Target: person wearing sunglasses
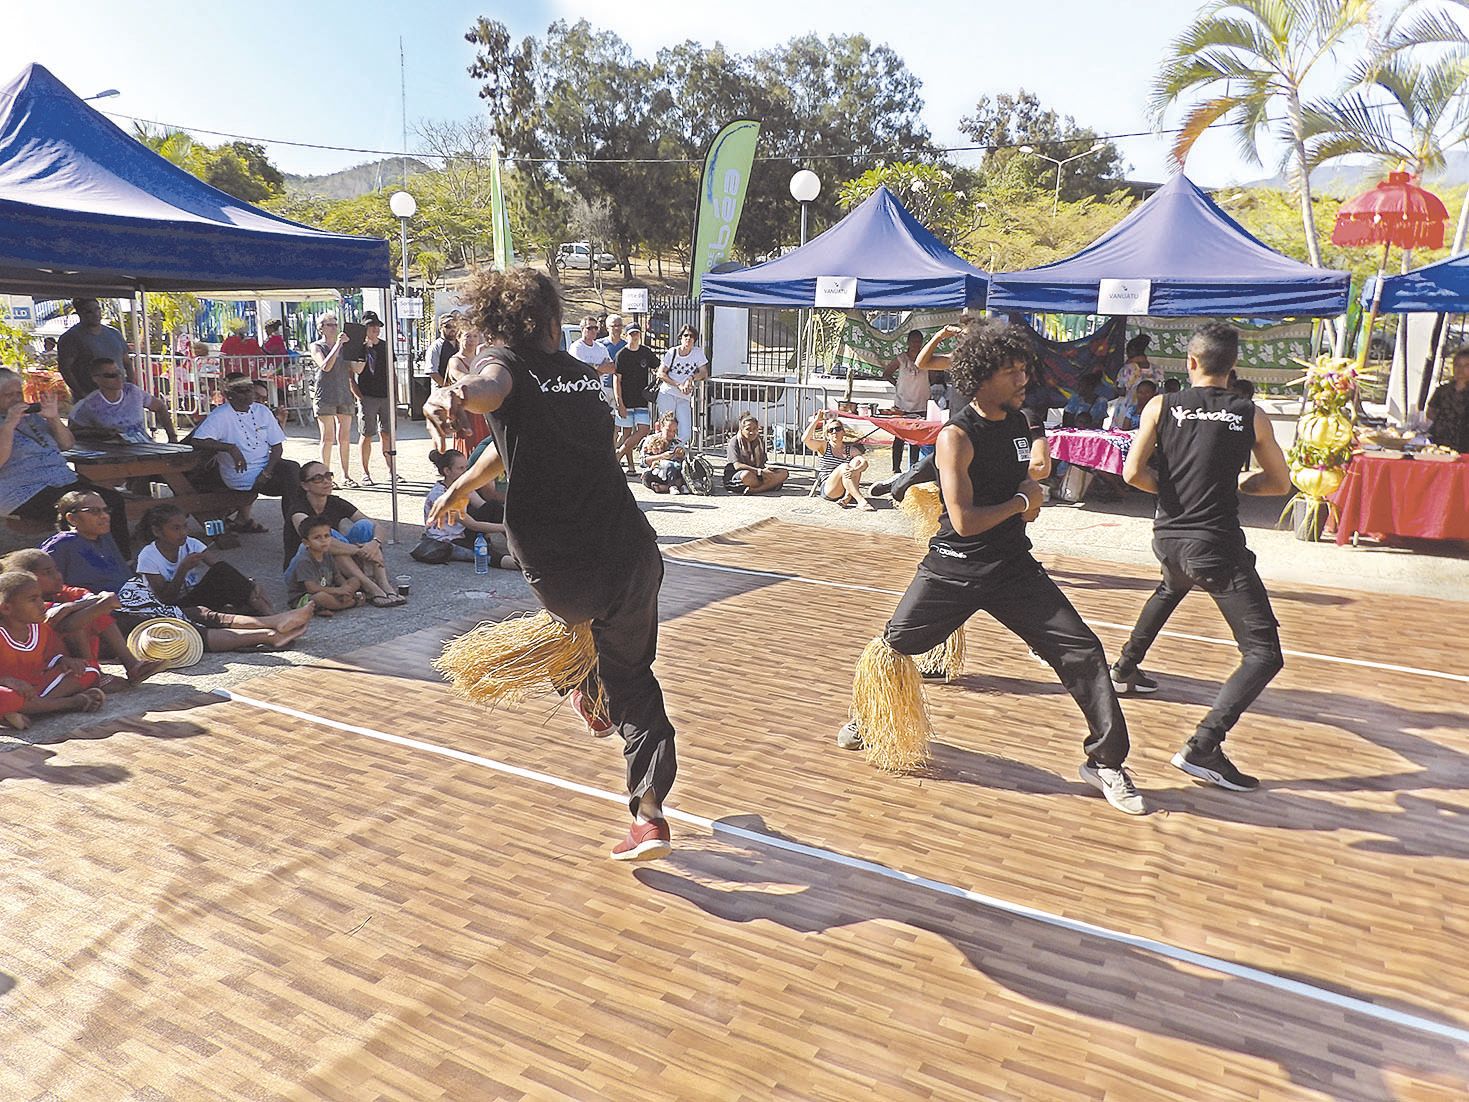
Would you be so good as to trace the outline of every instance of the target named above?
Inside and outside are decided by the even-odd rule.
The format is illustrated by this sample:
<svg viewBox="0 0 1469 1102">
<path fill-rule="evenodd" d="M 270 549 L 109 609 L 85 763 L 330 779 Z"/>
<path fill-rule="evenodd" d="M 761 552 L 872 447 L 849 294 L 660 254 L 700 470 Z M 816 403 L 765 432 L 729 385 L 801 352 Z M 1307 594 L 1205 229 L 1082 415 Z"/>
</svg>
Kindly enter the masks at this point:
<svg viewBox="0 0 1469 1102">
<path fill-rule="evenodd" d="M 679 332 L 679 343 L 665 353 L 657 372 L 657 377 L 661 384 L 658 397 L 658 413 L 673 413 L 677 421 L 677 437 L 691 442 L 694 425 L 692 409 L 692 395 L 697 381 L 709 376 L 708 358 L 698 345 L 699 331 L 691 326 L 686 326 Z"/>
<path fill-rule="evenodd" d="M 170 443 L 177 443 L 177 432 L 166 403 L 159 397 L 146 394 L 141 388 L 129 381 L 121 366 L 109 358 L 99 357 L 92 363 L 91 376 L 95 388 L 74 405 L 68 423 L 75 434 L 114 433 L 131 442 L 152 442 L 152 436 L 146 425 L 145 413 L 152 412 L 164 429 Z"/>
<path fill-rule="evenodd" d="M 818 411 L 809 422 L 803 435 L 803 442 L 809 450 L 821 456 L 816 478 L 824 497 L 839 504 L 843 508 L 859 508 L 864 511 L 875 511 L 863 492 L 861 482 L 869 466 L 862 443 L 848 442 L 847 428 L 841 421 Z"/>
<path fill-rule="evenodd" d="M 271 409 L 255 401 L 254 382 L 245 374 L 232 374 L 225 378 L 225 402 L 211 411 L 185 441 L 201 451 L 214 454 L 215 460 L 189 476 L 200 490 L 207 491 L 225 488 L 249 495 L 230 524 L 232 532 L 258 534 L 267 530 L 250 516 L 254 502 L 261 493 L 283 498 L 298 493 L 300 470 L 298 463 L 281 458 L 286 435 Z"/>
</svg>

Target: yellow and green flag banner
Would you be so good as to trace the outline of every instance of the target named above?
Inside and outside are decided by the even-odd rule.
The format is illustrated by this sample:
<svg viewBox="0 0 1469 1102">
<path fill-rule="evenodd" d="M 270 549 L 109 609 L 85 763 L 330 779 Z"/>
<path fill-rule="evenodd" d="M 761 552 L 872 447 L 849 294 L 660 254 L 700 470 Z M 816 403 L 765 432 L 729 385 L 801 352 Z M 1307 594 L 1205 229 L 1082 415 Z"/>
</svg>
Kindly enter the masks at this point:
<svg viewBox="0 0 1469 1102">
<path fill-rule="evenodd" d="M 690 296 L 697 299 L 701 292 L 703 276 L 729 257 L 742 209 L 761 123 L 750 119 L 737 119 L 726 125 L 711 142 L 706 158 L 697 199 L 691 257 Z"/>
<path fill-rule="evenodd" d="M 498 270 L 508 270 L 514 266 L 515 260 L 507 206 L 504 195 L 498 149 L 491 148 L 491 212 L 493 247 L 493 265 Z"/>
</svg>

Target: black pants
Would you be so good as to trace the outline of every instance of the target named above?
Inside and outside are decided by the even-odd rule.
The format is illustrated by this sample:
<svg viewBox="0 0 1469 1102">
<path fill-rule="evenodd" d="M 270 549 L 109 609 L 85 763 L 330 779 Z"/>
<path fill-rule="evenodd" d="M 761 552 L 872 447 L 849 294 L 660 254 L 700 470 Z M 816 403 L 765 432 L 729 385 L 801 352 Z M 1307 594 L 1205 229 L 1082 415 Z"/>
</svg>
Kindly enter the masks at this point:
<svg viewBox="0 0 1469 1102">
<path fill-rule="evenodd" d="M 905 444 L 908 448 L 909 464 L 920 462 L 921 445 L 908 442 L 896 436 L 893 441 L 891 460 L 894 475 L 900 473 L 905 469 L 902 465 Z M 926 414 L 916 414 L 910 416 L 926 416 Z"/>
<path fill-rule="evenodd" d="M 1141 662 L 1176 607 L 1195 585 L 1211 596 L 1231 628 L 1243 658 L 1241 664 L 1221 688 L 1213 706 L 1189 743 L 1205 753 L 1218 747 L 1243 713 L 1284 665 L 1276 621 L 1267 593 L 1255 567 L 1255 555 L 1244 547 L 1235 549 L 1193 539 L 1156 537 L 1152 545 L 1162 567 L 1162 581 L 1144 607 L 1118 664 L 1120 674 L 1130 675 Z"/>
<path fill-rule="evenodd" d="M 527 580 L 546 609 L 567 624 L 590 621 L 597 654 L 599 675 L 606 694 L 609 718 L 624 740 L 629 807 L 635 814 L 641 797 L 650 791 L 660 805 L 673 785 L 677 769 L 673 727 L 667 715 L 660 686 L 651 668 L 656 656 L 658 629 L 658 595 L 664 571 L 661 555 L 651 535 L 640 532 L 623 543 L 628 552 L 621 562 L 563 573 L 538 575 L 527 572 Z M 611 540 L 610 547 L 623 541 Z"/>
<path fill-rule="evenodd" d="M 114 488 L 98 486 L 82 478 L 73 483 L 43 490 L 13 510 L 14 515 L 31 520 L 54 522 L 57 518 L 55 507 L 60 498 L 70 492 L 77 491 L 96 494 L 102 498 L 108 510 L 111 523 L 111 533 L 125 559 L 130 557 L 130 536 L 126 514 L 124 496 Z"/>
<path fill-rule="evenodd" d="M 217 611 L 235 608 L 249 608 L 256 584 L 227 562 L 219 562 L 212 565 L 198 583 L 179 597 L 179 603 Z"/>
<path fill-rule="evenodd" d="M 981 609 L 1022 639 L 1052 667 L 1085 716 L 1090 730 L 1083 747 L 1090 763 L 1116 767 L 1124 763 L 1130 747 L 1126 723 L 1112 685 L 1102 645 L 1039 563 L 1025 553 L 981 577 L 961 578 L 934 570 L 932 550 L 923 561 L 885 630 L 884 639 L 896 652 L 916 656 L 938 645 Z"/>
<path fill-rule="evenodd" d="M 299 502 L 302 496 L 302 487 L 300 477 L 300 465 L 294 461 L 282 459 L 278 461 L 269 478 L 250 489 L 238 492 L 277 497 Z M 188 473 L 188 480 L 201 492 L 229 489 L 220 472 L 217 458 Z"/>
</svg>

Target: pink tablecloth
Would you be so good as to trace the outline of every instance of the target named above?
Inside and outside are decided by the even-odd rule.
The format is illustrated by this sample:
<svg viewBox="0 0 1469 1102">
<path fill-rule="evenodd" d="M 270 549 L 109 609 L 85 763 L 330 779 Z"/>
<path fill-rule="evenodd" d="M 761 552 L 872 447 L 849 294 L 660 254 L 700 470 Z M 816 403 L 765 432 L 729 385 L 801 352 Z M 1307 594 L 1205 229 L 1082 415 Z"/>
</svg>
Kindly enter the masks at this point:
<svg viewBox="0 0 1469 1102">
<path fill-rule="evenodd" d="M 1336 538 L 1339 544 L 1347 542 L 1354 533 L 1452 540 L 1469 540 L 1469 456 L 1450 462 L 1382 458 L 1364 454 L 1353 457 L 1345 480 L 1334 498 L 1339 515 Z"/>
<path fill-rule="evenodd" d="M 1070 463 L 1076 466 L 1121 475 L 1125 458 L 1135 436 L 1135 432 L 1107 430 L 1062 428 L 1047 431 L 1047 440 L 1053 460 Z"/>
</svg>

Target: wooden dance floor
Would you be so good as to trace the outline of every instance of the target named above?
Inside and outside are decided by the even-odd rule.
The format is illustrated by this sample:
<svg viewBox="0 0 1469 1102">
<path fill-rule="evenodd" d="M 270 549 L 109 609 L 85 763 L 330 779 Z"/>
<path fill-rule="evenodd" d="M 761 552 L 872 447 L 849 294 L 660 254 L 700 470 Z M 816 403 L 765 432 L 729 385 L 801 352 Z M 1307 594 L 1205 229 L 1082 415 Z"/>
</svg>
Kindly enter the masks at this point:
<svg viewBox="0 0 1469 1102">
<path fill-rule="evenodd" d="M 670 550 L 658 668 L 679 733 L 680 772 L 672 859 L 630 868 L 605 859 L 625 828 L 620 748 L 544 701 L 490 715 L 462 706 L 426 667 L 455 625 L 246 683 L 237 698 L 67 731 L 49 724 L 37 745 L 0 737 L 5 856 L 0 909 L 0 1099 L 569 1099 L 1464 1100 L 1469 1083 L 1469 605 L 1285 586 L 1273 589 L 1288 665 L 1234 732 L 1231 752 L 1265 783 L 1252 795 L 1196 787 L 1167 764 L 1237 660 L 1225 625 L 1205 596 L 1185 601 L 1147 664 L 1163 686 L 1157 697 L 1125 700 L 1138 783 L 1159 809 L 1141 820 L 1118 815 L 1075 776 L 1084 725 L 1053 675 L 989 620 L 973 621 L 963 678 L 929 691 L 938 738 L 928 773 L 895 780 L 834 747 L 857 653 L 888 616 L 919 555 L 906 541 L 771 522 Z M 1079 560 L 1047 563 L 1114 655 L 1153 584 L 1150 570 Z"/>
</svg>

